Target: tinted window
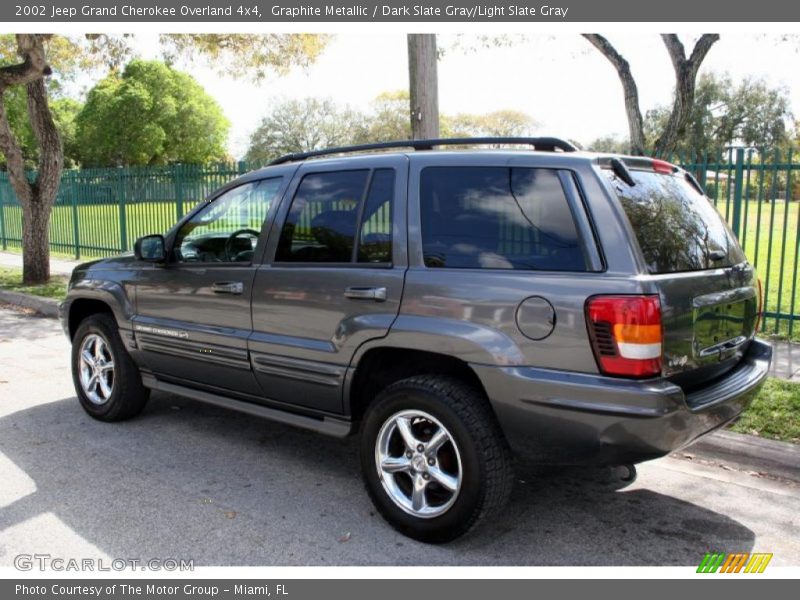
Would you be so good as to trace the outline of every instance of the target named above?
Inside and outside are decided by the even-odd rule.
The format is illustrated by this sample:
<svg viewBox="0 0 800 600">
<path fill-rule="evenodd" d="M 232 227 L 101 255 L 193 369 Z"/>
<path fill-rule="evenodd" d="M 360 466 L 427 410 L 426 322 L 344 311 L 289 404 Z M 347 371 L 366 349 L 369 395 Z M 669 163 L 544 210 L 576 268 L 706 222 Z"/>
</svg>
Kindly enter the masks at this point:
<svg viewBox="0 0 800 600">
<path fill-rule="evenodd" d="M 308 174 L 303 178 L 296 193 L 282 230 L 275 261 L 292 262 L 352 262 L 360 205 L 369 174 L 368 170 Z"/>
<path fill-rule="evenodd" d="M 650 272 L 655 274 L 698 270 L 729 266 L 742 262 L 745 258 L 732 233 L 709 200 L 695 189 L 682 174 L 664 174 L 641 170 L 630 170 L 636 185 L 630 186 L 621 181 L 609 170 L 602 170 L 610 180 L 630 221 Z"/>
<path fill-rule="evenodd" d="M 183 225 L 178 233 L 174 247 L 174 259 L 179 262 L 250 262 L 265 218 L 276 197 L 281 185 L 281 178 L 272 178 L 238 186 L 226 192 L 202 208 Z"/>
<path fill-rule="evenodd" d="M 387 263 L 392 261 L 392 202 L 394 195 L 394 169 L 379 169 L 374 172 L 364 210 L 359 238 L 358 255 L 358 262 L 379 263 Z"/>
<path fill-rule="evenodd" d="M 497 167 L 438 167 L 423 169 L 421 180 L 421 220 L 424 260 L 427 267 L 521 269 L 568 271 L 582 271 L 586 269 L 585 259 L 567 200 L 556 171 L 543 169 Z"/>
</svg>

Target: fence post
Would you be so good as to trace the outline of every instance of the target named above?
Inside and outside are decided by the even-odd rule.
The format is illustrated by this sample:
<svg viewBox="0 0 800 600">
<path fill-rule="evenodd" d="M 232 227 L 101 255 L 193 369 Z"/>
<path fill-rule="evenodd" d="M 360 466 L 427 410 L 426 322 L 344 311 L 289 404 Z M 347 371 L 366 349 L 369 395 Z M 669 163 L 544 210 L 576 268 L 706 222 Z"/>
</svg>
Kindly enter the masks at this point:
<svg viewBox="0 0 800 600">
<path fill-rule="evenodd" d="M 2 249 L 5 251 L 7 248 L 7 243 L 5 225 L 5 220 L 4 209 L 5 203 L 4 198 L 0 195 L 0 236 L 2 239 Z"/>
<path fill-rule="evenodd" d="M 182 197 L 183 189 L 181 177 L 182 173 L 181 164 L 176 164 L 172 166 L 175 195 L 176 211 L 176 221 L 179 221 L 183 215 L 183 202 Z"/>
<path fill-rule="evenodd" d="M 738 240 L 740 237 L 741 219 L 743 196 L 743 182 L 744 158 L 745 148 L 736 148 L 736 155 L 734 185 L 733 207 L 732 222 L 732 229 Z"/>
<path fill-rule="evenodd" d="M 70 179 L 71 202 L 72 208 L 73 234 L 76 260 L 80 258 L 79 220 L 78 209 L 78 196 L 76 188 L 76 174 L 72 173 Z"/>
<path fill-rule="evenodd" d="M 122 168 L 118 166 L 117 173 L 117 191 L 119 206 L 120 228 L 120 252 L 125 252 L 128 250 L 127 237 L 126 209 L 125 202 L 125 196 L 124 181 L 122 173 Z"/>
</svg>

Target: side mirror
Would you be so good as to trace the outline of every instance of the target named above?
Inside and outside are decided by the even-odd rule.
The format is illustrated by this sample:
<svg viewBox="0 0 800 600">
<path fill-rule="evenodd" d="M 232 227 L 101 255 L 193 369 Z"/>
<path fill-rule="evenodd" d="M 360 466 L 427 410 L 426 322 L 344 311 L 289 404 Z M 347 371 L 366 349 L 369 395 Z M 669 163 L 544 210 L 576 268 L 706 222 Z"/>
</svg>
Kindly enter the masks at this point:
<svg viewBox="0 0 800 600">
<path fill-rule="evenodd" d="M 134 252 L 136 259 L 151 262 L 162 262 L 166 259 L 165 240 L 163 236 L 159 234 L 155 234 L 142 237 L 136 240 L 134 247 Z"/>
</svg>

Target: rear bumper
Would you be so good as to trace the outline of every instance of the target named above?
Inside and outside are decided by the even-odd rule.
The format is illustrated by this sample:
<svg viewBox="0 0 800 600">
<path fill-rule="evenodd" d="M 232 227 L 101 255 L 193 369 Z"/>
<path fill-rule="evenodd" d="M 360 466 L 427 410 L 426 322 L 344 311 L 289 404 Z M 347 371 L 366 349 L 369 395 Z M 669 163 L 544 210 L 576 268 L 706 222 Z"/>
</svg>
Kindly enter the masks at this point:
<svg viewBox="0 0 800 600">
<path fill-rule="evenodd" d="M 634 381 L 587 374 L 522 367 L 503 367 L 472 365 L 482 382 L 512 449 L 519 454 L 541 462 L 568 464 L 610 464 L 633 463 L 659 457 L 686 446 L 699 437 L 732 421 L 744 410 L 767 377 L 772 357 L 771 345 L 754 339 L 742 360 L 733 370 L 706 386 L 687 394 L 681 388 L 665 379 Z"/>
</svg>

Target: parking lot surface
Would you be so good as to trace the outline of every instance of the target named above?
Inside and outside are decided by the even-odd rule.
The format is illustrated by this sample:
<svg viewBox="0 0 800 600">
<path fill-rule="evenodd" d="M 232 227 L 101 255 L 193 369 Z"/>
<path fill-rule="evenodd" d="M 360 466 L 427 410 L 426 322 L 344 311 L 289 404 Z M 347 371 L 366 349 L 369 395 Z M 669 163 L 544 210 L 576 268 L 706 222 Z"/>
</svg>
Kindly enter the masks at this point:
<svg viewBox="0 0 800 600">
<path fill-rule="evenodd" d="M 61 558 L 193 559 L 195 565 L 698 565 L 705 552 L 773 552 L 772 565 L 800 565 L 800 487 L 795 483 L 693 456 L 691 450 L 640 466 L 638 481 L 624 489 L 603 470 L 573 469 L 545 473 L 522 465 L 510 504 L 504 515 L 459 541 L 443 546 L 422 545 L 397 534 L 376 513 L 362 487 L 354 440 L 337 440 L 172 396 L 155 393 L 141 417 L 118 425 L 95 422 L 84 413 L 75 398 L 69 368 L 69 346 L 57 322 L 0 309 L 0 566 L 11 566 L 17 554 L 45 553 Z"/>
</svg>

